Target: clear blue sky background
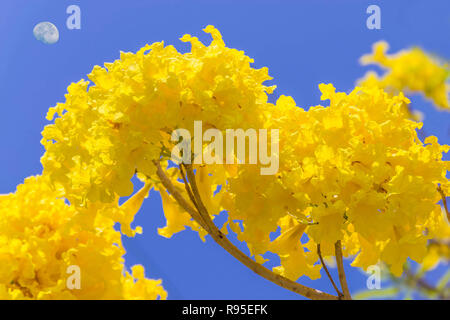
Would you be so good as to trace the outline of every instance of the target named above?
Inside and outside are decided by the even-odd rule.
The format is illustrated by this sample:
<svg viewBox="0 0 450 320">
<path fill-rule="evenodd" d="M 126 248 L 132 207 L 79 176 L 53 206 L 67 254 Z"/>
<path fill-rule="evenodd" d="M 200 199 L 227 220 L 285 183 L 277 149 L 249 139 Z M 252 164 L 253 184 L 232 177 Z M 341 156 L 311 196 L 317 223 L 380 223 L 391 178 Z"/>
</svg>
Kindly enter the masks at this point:
<svg viewBox="0 0 450 320">
<path fill-rule="evenodd" d="M 331 81 L 339 90 L 348 91 L 367 69 L 358 65 L 358 57 L 370 51 L 373 42 L 382 39 L 389 41 L 393 52 L 416 44 L 444 58 L 450 59 L 450 0 L 436 1 L 374 1 L 318 1 L 155 1 L 133 0 L 122 1 L 90 0 L 2 0 L 0 15 L 0 145 L 0 193 L 10 193 L 24 178 L 41 172 L 40 158 L 44 149 L 39 143 L 47 109 L 64 100 L 67 85 L 87 76 L 94 65 L 113 61 L 119 57 L 119 51 L 136 51 L 145 44 L 163 40 L 184 51 L 188 47 L 177 39 L 187 32 L 209 41 L 200 29 L 211 23 L 220 29 L 228 46 L 243 50 L 255 60 L 255 67 L 267 66 L 278 88 L 277 94 L 293 95 L 298 105 L 307 107 L 319 103 L 318 83 Z M 153 191 L 135 220 L 136 224 L 144 227 L 144 234 L 132 239 L 125 238 L 126 265 L 143 264 L 149 277 L 162 278 L 171 299 L 298 299 L 297 295 L 278 287 L 254 274 L 232 258 L 209 238 L 206 243 L 201 243 L 196 233 L 185 231 L 169 239 L 158 236 L 156 230 L 165 224 L 159 196 Z M 441 143 L 450 144 L 450 114 L 437 111 L 419 96 L 414 98 L 414 107 L 426 113 L 425 130 L 428 135 L 437 135 Z M 61 41 L 53 45 L 42 44 L 33 37 L 32 28 L 40 21 L 50 21 L 58 27 Z M 382 30 L 368 30 L 366 26 L 366 8 L 371 4 L 379 4 L 382 15 Z M 68 30 L 65 23 L 67 18 L 66 9 L 71 4 L 80 5 L 82 14 L 82 30 Z M 355 292 L 365 287 L 367 276 L 360 271 L 348 268 L 350 289 Z M 333 292 L 326 278 L 314 282 L 302 278 L 300 282 L 329 292 Z"/>
</svg>

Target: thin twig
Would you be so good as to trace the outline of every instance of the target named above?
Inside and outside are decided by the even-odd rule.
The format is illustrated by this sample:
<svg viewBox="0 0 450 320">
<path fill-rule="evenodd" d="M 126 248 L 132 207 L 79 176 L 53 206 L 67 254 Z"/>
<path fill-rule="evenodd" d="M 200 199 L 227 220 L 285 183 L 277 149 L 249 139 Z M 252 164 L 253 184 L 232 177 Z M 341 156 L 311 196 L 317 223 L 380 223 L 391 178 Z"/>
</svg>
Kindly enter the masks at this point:
<svg viewBox="0 0 450 320">
<path fill-rule="evenodd" d="M 446 212 L 447 218 L 447 220 L 450 224 L 450 215 L 447 203 L 446 196 L 444 192 L 441 187 L 439 185 L 437 189 L 440 194 L 442 198 L 443 204 Z"/>
<path fill-rule="evenodd" d="M 321 253 L 320 244 L 317 244 L 317 253 L 321 262 L 322 265 L 330 281 L 339 297 L 339 298 L 343 297 L 343 295 L 338 288 L 333 279 L 324 261 Z"/>
<path fill-rule="evenodd" d="M 186 175 L 183 168 L 184 167 L 182 163 L 180 163 L 179 167 L 182 178 L 184 182 L 186 192 L 187 192 L 189 197 L 191 201 L 194 205 L 197 210 L 198 214 L 199 213 L 201 212 L 197 201 L 195 198 L 189 183 L 188 182 L 186 178 Z M 208 229 L 204 229 L 209 232 L 211 230 L 208 225 L 207 221 L 200 213 L 199 215 L 204 224 Z"/>
<path fill-rule="evenodd" d="M 339 239 L 335 244 L 335 252 L 338 271 L 340 283 L 343 293 L 345 301 L 346 300 L 352 300 L 350 292 L 348 288 L 347 282 L 344 269 L 342 251 L 341 242 Z"/>
<path fill-rule="evenodd" d="M 251 259 L 245 254 L 234 246 L 214 224 L 206 211 L 202 214 L 192 207 L 176 189 L 168 177 L 166 176 L 159 163 L 155 161 L 157 169 L 157 175 L 164 186 L 178 203 L 190 214 L 192 218 L 204 228 L 211 236 L 215 241 L 234 257 L 247 267 L 259 275 L 272 282 L 284 288 L 299 294 L 310 299 L 317 300 L 336 300 L 339 298 L 312 288 L 307 287 L 275 273 Z M 186 168 L 189 181 L 192 187 L 193 194 L 198 206 L 202 211 L 206 209 L 200 198 L 196 184 L 194 175 L 191 166 Z M 203 217 L 207 224 L 201 219 Z"/>
<path fill-rule="evenodd" d="M 164 187 L 168 190 L 170 194 L 183 209 L 190 214 L 193 219 L 206 231 L 209 231 L 205 223 L 204 223 L 196 209 L 192 207 L 176 189 L 169 178 L 165 174 L 162 169 L 158 161 L 153 161 L 157 168 L 157 174 L 160 180 Z"/>
<path fill-rule="evenodd" d="M 196 202 L 191 189 L 190 188 L 188 182 L 186 178 L 186 174 L 185 173 L 182 165 L 180 164 L 179 168 L 181 176 L 182 176 L 183 181 L 185 185 L 186 192 L 187 192 L 190 199 L 197 208 Z"/>
<path fill-rule="evenodd" d="M 211 231 L 215 229 L 219 231 L 219 235 L 224 238 L 224 235 L 217 228 L 211 219 L 206 207 L 201 199 L 199 190 L 197 186 L 196 181 L 195 175 L 192 168 L 192 165 L 188 164 L 180 164 L 185 167 L 190 186 L 197 206 L 198 211 L 200 215 L 203 219 L 210 230 Z"/>
</svg>

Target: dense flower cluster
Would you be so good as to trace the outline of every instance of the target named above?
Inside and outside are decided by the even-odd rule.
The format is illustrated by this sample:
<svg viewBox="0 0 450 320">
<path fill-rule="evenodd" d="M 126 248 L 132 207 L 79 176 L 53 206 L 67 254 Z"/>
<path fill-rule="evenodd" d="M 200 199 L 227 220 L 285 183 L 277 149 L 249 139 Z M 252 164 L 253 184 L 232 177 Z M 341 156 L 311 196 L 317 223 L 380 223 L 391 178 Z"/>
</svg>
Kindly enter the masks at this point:
<svg viewBox="0 0 450 320">
<path fill-rule="evenodd" d="M 177 128 L 184 128 L 193 131 L 194 120 L 202 119 L 205 126 L 213 126 L 220 129 L 231 128 L 260 128 L 262 124 L 258 110 L 259 105 L 266 103 L 267 97 L 265 92 L 273 90 L 260 84 L 269 78 L 266 68 L 255 70 L 250 67 L 251 60 L 242 51 L 226 48 L 218 31 L 211 26 L 205 29 L 214 39 L 210 46 L 205 46 L 194 37 L 185 36 L 181 39 L 192 43 L 192 51 L 182 55 L 172 46 L 166 46 L 161 42 L 146 46 L 136 53 L 122 53 L 120 60 L 104 65 L 107 69 L 96 66 L 88 77 L 96 84 L 88 88 L 88 82 L 84 81 L 71 85 L 66 96 L 66 102 L 51 109 L 48 115 L 50 121 L 56 113 L 61 117 L 44 129 L 42 141 L 47 151 L 42 159 L 45 174 L 50 174 L 53 181 L 62 185 L 70 202 L 79 204 L 87 200 L 109 202 L 116 196 L 129 196 L 134 187 L 130 180 L 136 171 L 149 176 L 154 174 L 155 168 L 151 160 L 159 158 L 162 144 L 169 140 L 171 131 Z"/>
<path fill-rule="evenodd" d="M 402 95 L 391 97 L 378 88 L 357 88 L 349 94 L 335 92 L 333 85 L 321 85 L 322 98 L 331 100 L 329 107 L 315 106 L 306 111 L 296 106 L 292 98 L 282 96 L 271 112 L 272 117 L 269 126 L 280 128 L 280 170 L 278 175 L 268 177 L 260 176 L 250 168 L 239 167 L 236 176 L 228 179 L 223 208 L 229 211 L 231 219 L 243 220 L 244 231 L 237 230 L 241 239 L 249 243 L 254 253 L 261 254 L 267 251 L 279 253 L 283 266 L 279 270 L 286 275 L 296 278 L 304 273 L 313 277 L 318 276 L 317 266 L 310 263 L 317 261 L 315 247 L 319 242 L 325 255 L 333 255 L 333 244 L 338 240 L 342 240 L 346 255 L 358 254 L 352 265 L 366 268 L 380 260 L 386 262 L 395 274 L 401 274 L 403 264 L 408 257 L 420 262 L 425 254 L 427 241 L 446 221 L 441 219 L 440 196 L 436 189 L 438 183 L 445 184 L 448 165 L 442 158 L 442 153 L 449 150 L 449 146 L 440 146 L 435 137 L 426 138 L 425 145 L 418 139 L 416 129 L 421 125 L 406 119 L 403 105 L 410 101 Z M 278 224 L 281 229 L 281 237 L 270 243 L 269 234 L 275 230 Z M 308 236 L 310 241 L 301 247 L 299 241 L 304 231 Z"/>
<path fill-rule="evenodd" d="M 393 94 L 397 94 L 400 92 L 420 92 L 430 99 L 439 107 L 450 110 L 449 97 L 450 86 L 448 82 L 450 74 L 450 67 L 448 63 L 439 61 L 439 59 L 431 57 L 419 48 L 416 47 L 408 50 L 404 50 L 392 55 L 385 54 L 389 47 L 386 42 L 381 41 L 374 44 L 372 53 L 361 57 L 361 63 L 365 65 L 370 64 L 376 64 L 388 71 L 380 78 L 374 71 L 369 71 L 364 78 L 360 81 L 360 85 L 371 86 L 378 86 Z"/>
<path fill-rule="evenodd" d="M 87 208 L 77 208 L 67 205 L 59 192 L 50 188 L 45 176 L 28 177 L 23 184 L 18 186 L 16 193 L 0 196 L 0 299 L 165 299 L 166 295 L 160 280 L 145 279 L 143 267 L 139 265 L 132 267 L 132 274 L 124 271 L 124 262 L 122 257 L 125 252 L 122 246 L 120 232 L 113 230 L 115 221 L 108 217 L 112 211 L 123 216 L 132 215 L 136 206 L 120 207 L 91 205 Z M 79 288 L 68 286 L 71 265 L 79 268 Z M 132 202 L 141 202 L 142 197 L 139 193 Z"/>
<path fill-rule="evenodd" d="M 263 85 L 269 78 L 266 67 L 255 71 L 251 66 L 252 60 L 241 51 L 226 47 L 219 32 L 210 25 L 206 30 L 214 38 L 209 47 L 187 34 L 181 40 L 192 44 L 191 51 L 182 55 L 172 46 L 156 43 L 144 47 L 136 53 L 122 53 L 120 60 L 95 68 L 89 76 L 93 85 L 84 80 L 70 86 L 64 102 L 49 110 L 48 119 L 57 118 L 44 129 L 42 142 L 47 150 L 42 159 L 45 174 L 75 207 L 85 207 L 87 203 L 111 203 L 118 197 L 131 195 L 133 186 L 130 180 L 135 173 L 156 182 L 154 160 L 168 160 L 167 151 L 171 148 L 170 135 L 173 129 L 184 128 L 193 132 L 194 120 L 202 120 L 205 128 L 224 130 L 230 128 L 274 128 L 280 131 L 280 169 L 278 175 L 260 176 L 259 165 L 195 165 L 200 193 L 211 216 L 227 209 L 229 218 L 222 230 L 226 232 L 229 228 L 245 241 L 258 262 L 264 262 L 263 254 L 269 251 L 278 254 L 282 263 L 276 271 L 294 280 L 305 274 L 314 279 L 320 276 L 316 246 L 320 243 L 324 256 L 332 256 L 335 241 L 342 240 L 345 255 L 358 255 L 352 264 L 365 268 L 381 260 L 387 263 L 395 274 L 401 274 L 403 264 L 408 257 L 419 261 L 425 256 L 427 242 L 445 222 L 440 216 L 438 184 L 448 185 L 447 173 L 448 165 L 441 156 L 449 147 L 439 145 L 436 137 L 429 137 L 422 143 L 415 130 L 422 125 L 408 120 L 404 107 L 410 102 L 401 92 L 392 96 L 376 86 L 357 87 L 350 94 L 336 92 L 332 85 L 321 84 L 322 98 L 330 101 L 329 107 L 315 106 L 307 111 L 297 106 L 291 97 L 281 96 L 275 105 L 267 102 L 267 96 L 274 88 Z M 388 84 L 398 89 L 425 90 L 426 94 L 443 106 L 442 85 L 443 75 L 438 72 L 439 81 L 429 88 L 408 80 L 413 74 L 395 66 L 405 58 L 421 61 L 425 58 L 415 51 L 400 58 L 385 57 L 383 50 L 377 48 L 374 60 L 395 69 L 385 77 Z M 157 185 L 161 192 L 168 225 L 159 232 L 167 238 L 188 226 L 204 235 L 204 231 Z M 166 170 L 181 194 L 188 198 L 176 168 Z"/>
</svg>

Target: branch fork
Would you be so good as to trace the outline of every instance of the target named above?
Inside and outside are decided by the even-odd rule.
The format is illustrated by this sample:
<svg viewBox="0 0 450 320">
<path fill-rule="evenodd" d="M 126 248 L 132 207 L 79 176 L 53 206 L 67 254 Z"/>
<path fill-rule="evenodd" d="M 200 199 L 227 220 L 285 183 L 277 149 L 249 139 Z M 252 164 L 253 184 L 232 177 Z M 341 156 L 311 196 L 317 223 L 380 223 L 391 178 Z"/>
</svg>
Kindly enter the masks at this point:
<svg viewBox="0 0 450 320">
<path fill-rule="evenodd" d="M 217 227 L 213 222 L 202 200 L 197 186 L 194 172 L 190 164 L 180 164 L 180 169 L 185 185 L 186 190 L 192 204 L 187 201 L 176 189 L 169 178 L 167 177 L 158 161 L 153 161 L 157 169 L 157 175 L 163 185 L 179 205 L 191 215 L 192 219 L 196 221 L 202 228 L 206 230 L 213 239 L 218 244 L 244 265 L 257 274 L 270 281 L 284 288 L 299 294 L 307 298 L 314 300 L 339 300 L 340 296 L 336 296 L 305 286 L 273 272 L 262 265 L 256 262 L 249 257 L 232 244 L 228 239 Z M 186 181 L 185 173 L 188 176 Z"/>
</svg>

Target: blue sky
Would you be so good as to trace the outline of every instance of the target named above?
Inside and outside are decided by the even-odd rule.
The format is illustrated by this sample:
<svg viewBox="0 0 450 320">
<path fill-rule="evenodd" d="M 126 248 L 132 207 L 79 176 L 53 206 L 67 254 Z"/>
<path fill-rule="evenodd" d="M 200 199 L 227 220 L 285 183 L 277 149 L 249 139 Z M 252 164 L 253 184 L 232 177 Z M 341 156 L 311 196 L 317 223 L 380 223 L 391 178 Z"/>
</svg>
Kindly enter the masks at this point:
<svg viewBox="0 0 450 320">
<path fill-rule="evenodd" d="M 187 32 L 206 41 L 210 40 L 201 30 L 210 23 L 220 29 L 228 46 L 243 50 L 255 60 L 255 67 L 267 66 L 277 88 L 277 94 L 291 95 L 300 107 L 320 104 L 318 84 L 332 82 L 338 90 L 349 91 L 368 68 L 358 65 L 358 58 L 371 50 L 371 43 L 383 39 L 389 42 L 393 51 L 417 45 L 444 58 L 450 59 L 450 4 L 449 0 L 419 1 L 310 0 L 306 1 L 158 1 L 130 0 L 126 1 L 52 0 L 3 0 L 0 12 L 0 144 L 2 152 L 0 159 L 0 193 L 9 193 L 29 175 L 39 174 L 43 170 L 39 161 L 44 149 L 39 143 L 47 109 L 64 100 L 67 85 L 87 76 L 93 66 L 118 59 L 120 51 L 136 51 L 145 44 L 163 40 L 183 51 L 188 47 L 177 39 Z M 160 197 L 153 191 L 136 218 L 136 224 L 144 227 L 144 234 L 124 241 L 127 250 L 126 265 L 144 264 L 148 276 L 162 278 L 171 299 L 298 299 L 297 295 L 278 287 L 254 274 L 235 260 L 209 238 L 203 244 L 195 233 L 187 230 L 168 239 L 157 236 L 156 229 L 165 225 Z M 425 113 L 424 130 L 427 135 L 437 135 L 441 143 L 450 144 L 450 113 L 436 111 L 430 103 L 416 95 L 412 101 L 415 108 Z M 60 41 L 53 45 L 46 45 L 37 41 L 32 34 L 33 26 L 42 21 L 50 21 L 59 28 Z M 371 3 L 381 6 L 381 30 L 367 30 L 366 25 L 366 9 Z M 73 3 L 81 7 L 81 30 L 67 30 L 66 25 L 66 8 Z M 367 276 L 358 270 L 347 267 L 351 292 L 355 292 L 365 287 Z M 332 293 L 332 288 L 327 279 L 313 281 L 301 279 L 301 283 Z"/>
</svg>

